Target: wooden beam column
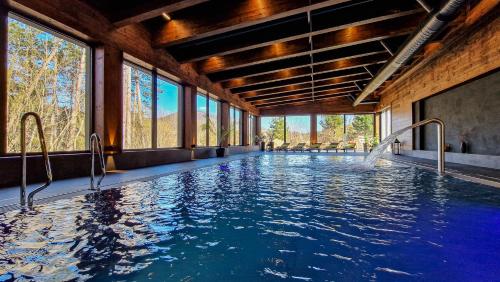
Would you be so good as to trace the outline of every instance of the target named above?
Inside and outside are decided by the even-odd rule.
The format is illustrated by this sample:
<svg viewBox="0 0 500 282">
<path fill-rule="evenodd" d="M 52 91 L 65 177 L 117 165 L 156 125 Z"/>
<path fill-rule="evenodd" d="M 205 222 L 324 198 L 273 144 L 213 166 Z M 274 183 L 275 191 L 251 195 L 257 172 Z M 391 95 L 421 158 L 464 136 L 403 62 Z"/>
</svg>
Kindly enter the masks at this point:
<svg viewBox="0 0 500 282">
<path fill-rule="evenodd" d="M 248 111 L 242 111 L 242 140 L 242 145 L 246 146 L 250 145 L 248 141 L 249 133 L 248 127 L 249 125 L 248 123 L 249 119 L 249 115 Z"/>
<path fill-rule="evenodd" d="M 315 114 L 311 114 L 310 123 L 310 143 L 312 144 L 317 143 L 317 115 Z"/>
<path fill-rule="evenodd" d="M 225 129 L 229 129 L 230 127 L 229 120 L 231 119 L 229 118 L 230 112 L 230 105 L 228 102 L 222 101 L 221 104 L 221 127 Z M 229 135 L 222 143 L 223 146 L 228 146 L 229 143 L 232 143 L 227 139 L 229 139 Z"/>
<path fill-rule="evenodd" d="M 6 6 L 4 0 L 0 0 L 0 155 L 7 153 L 7 111 L 8 113 L 7 104 L 7 51 L 8 45 L 7 41 L 8 23 L 8 15 Z"/>
<path fill-rule="evenodd" d="M 256 131 L 256 135 L 260 135 L 261 133 L 261 118 L 260 116 L 256 116 L 255 121 L 256 125 L 255 126 Z"/>
<path fill-rule="evenodd" d="M 197 126 L 197 122 L 196 109 L 197 105 L 196 103 L 197 87 L 192 85 L 183 85 L 184 100 L 183 98 L 184 104 L 183 135 L 183 149 L 191 149 L 193 145 L 197 145 L 197 136 L 196 132 Z"/>
<path fill-rule="evenodd" d="M 106 151 L 111 154 L 121 153 L 123 149 L 123 80 L 122 76 L 123 72 L 122 68 L 123 56 L 122 51 L 115 47 L 109 45 L 106 45 L 96 48 L 95 55 L 95 77 L 94 116 L 94 131 L 103 136 L 103 144 Z"/>
</svg>

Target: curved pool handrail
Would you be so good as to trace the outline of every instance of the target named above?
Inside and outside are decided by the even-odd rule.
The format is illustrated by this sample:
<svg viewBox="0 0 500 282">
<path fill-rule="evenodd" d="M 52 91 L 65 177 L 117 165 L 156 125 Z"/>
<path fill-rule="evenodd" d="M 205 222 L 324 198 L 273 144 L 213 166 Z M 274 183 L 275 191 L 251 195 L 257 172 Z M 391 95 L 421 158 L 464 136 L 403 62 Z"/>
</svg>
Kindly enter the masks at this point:
<svg viewBox="0 0 500 282">
<path fill-rule="evenodd" d="M 437 148 L 438 154 L 437 158 L 438 166 L 438 170 L 439 174 L 444 174 L 445 172 L 445 125 L 443 121 L 441 119 L 437 118 L 431 118 L 416 123 L 411 125 L 411 128 L 415 128 L 423 126 L 429 124 L 433 123 L 437 124 Z"/>
<path fill-rule="evenodd" d="M 91 177 L 90 182 L 91 190 L 98 190 L 100 185 L 102 181 L 106 175 L 106 171 L 104 155 L 102 147 L 101 139 L 97 133 L 93 133 L 90 137 L 91 161 Z M 97 183 L 97 185 L 93 184 L 95 183 L 95 149 L 97 146 L 97 151 L 99 159 L 99 163 L 101 168 L 101 175 Z"/>
<path fill-rule="evenodd" d="M 21 141 L 22 175 L 21 179 L 20 196 L 20 203 L 23 208 L 26 204 L 27 170 L 26 134 L 26 124 L 27 120 L 30 116 L 34 118 L 36 123 L 41 148 L 44 161 L 47 178 L 46 183 L 41 186 L 37 188 L 28 195 L 28 206 L 31 207 L 33 206 L 33 199 L 35 195 L 49 186 L 52 182 L 52 173 L 51 166 L 45 139 L 42 124 L 41 119 L 39 115 L 33 112 L 28 112 L 23 115 L 21 121 Z"/>
</svg>

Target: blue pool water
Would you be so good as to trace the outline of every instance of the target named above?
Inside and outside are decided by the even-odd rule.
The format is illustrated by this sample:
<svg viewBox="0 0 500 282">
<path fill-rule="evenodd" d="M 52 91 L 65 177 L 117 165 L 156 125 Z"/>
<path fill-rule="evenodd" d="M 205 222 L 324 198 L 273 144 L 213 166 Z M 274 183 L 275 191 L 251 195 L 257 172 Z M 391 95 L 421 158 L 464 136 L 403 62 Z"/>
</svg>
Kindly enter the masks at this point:
<svg viewBox="0 0 500 282">
<path fill-rule="evenodd" d="M 500 190 L 466 182 L 449 177 L 440 177 L 434 172 L 382 161 L 374 171 L 360 167 L 363 157 L 339 157 L 311 154 L 307 155 L 262 155 L 128 185 L 120 189 L 113 189 L 97 194 L 76 197 L 38 206 L 35 211 L 24 213 L 16 211 L 0 215 L 0 281 L 18 280 L 55 281 L 79 280 L 102 281 L 362 281 L 500 281 Z"/>
</svg>

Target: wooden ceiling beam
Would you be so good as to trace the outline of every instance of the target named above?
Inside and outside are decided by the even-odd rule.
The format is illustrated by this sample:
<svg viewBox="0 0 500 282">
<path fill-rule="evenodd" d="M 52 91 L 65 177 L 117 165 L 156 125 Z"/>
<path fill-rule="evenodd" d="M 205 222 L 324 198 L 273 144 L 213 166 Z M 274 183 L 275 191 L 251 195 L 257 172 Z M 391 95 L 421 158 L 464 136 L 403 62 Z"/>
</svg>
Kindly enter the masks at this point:
<svg viewBox="0 0 500 282">
<path fill-rule="evenodd" d="M 220 83 L 222 87 L 231 89 L 246 86 L 256 85 L 271 82 L 304 76 L 310 76 L 311 72 L 310 65 L 306 66 L 282 70 L 266 74 L 249 77 L 238 78 Z M 320 74 L 325 72 L 350 69 L 375 64 L 385 63 L 389 58 L 389 54 L 375 54 L 373 55 L 348 59 L 318 64 L 314 66 L 314 74 Z"/>
<path fill-rule="evenodd" d="M 296 0 L 292 1 L 288 0 L 244 0 L 242 1 L 210 1 L 192 8 L 180 11 L 173 16 L 172 20 L 164 24 L 159 30 L 153 41 L 154 45 L 158 47 L 166 47 L 172 45 L 216 35 L 283 18 L 288 17 L 309 11 L 340 4 L 352 1 L 350 0 Z"/>
<path fill-rule="evenodd" d="M 311 89 L 313 87 L 312 83 L 303 83 L 305 84 L 290 85 L 272 89 L 256 91 L 251 91 L 239 94 L 240 98 L 245 98 L 268 95 L 291 92 L 300 90 Z M 352 86 L 352 82 L 359 81 L 369 80 L 372 78 L 367 74 L 361 74 L 353 76 L 342 78 L 335 78 L 317 82 L 314 86 L 314 89 L 319 91 L 319 90 L 336 85 L 348 85 Z"/>
<path fill-rule="evenodd" d="M 310 74 L 307 76 L 300 76 L 282 80 L 242 87 L 232 89 L 231 92 L 235 94 L 243 93 L 251 91 L 257 91 L 277 88 L 290 85 L 297 85 L 311 82 L 312 78 Z M 362 68 L 350 68 L 352 69 L 337 70 L 315 74 L 314 75 L 314 81 L 319 82 L 325 80 L 336 78 L 358 77 L 366 71 Z"/>
<path fill-rule="evenodd" d="M 264 104 L 267 103 L 284 101 L 296 99 L 312 97 L 312 92 L 306 92 L 308 93 L 293 95 L 285 96 L 267 99 L 261 99 L 252 101 L 250 102 L 254 105 Z M 334 90 L 331 90 L 318 93 L 315 93 L 315 97 L 319 97 L 336 94 L 337 95 L 348 95 L 352 93 L 358 93 L 360 92 L 356 89 L 352 87 L 348 88 Z"/>
<path fill-rule="evenodd" d="M 223 37 L 214 37 L 172 46 L 167 50 L 181 63 L 193 62 L 206 59 L 215 56 L 222 56 L 271 45 L 276 43 L 290 41 L 344 29 L 351 27 L 382 21 L 424 12 L 417 4 L 412 1 L 404 1 L 380 0 L 375 1 L 362 2 L 326 11 L 313 11 L 311 15 L 313 24 L 313 31 L 310 32 L 306 14 L 301 17 L 297 17 L 284 21 L 246 31 L 228 34 Z"/>
<path fill-rule="evenodd" d="M 305 102 L 300 102 L 289 104 L 265 107 L 261 107 L 260 109 L 261 116 L 274 116 L 291 115 L 314 114 L 343 114 L 360 113 L 358 114 L 375 113 L 375 105 L 361 105 L 356 108 L 352 107 L 352 103 L 346 98 L 342 99 L 332 99 L 331 101 Z"/>
<path fill-rule="evenodd" d="M 279 102 L 268 103 L 262 104 L 256 104 L 255 106 L 258 108 L 275 106 L 284 105 L 295 104 L 299 102 L 307 102 L 322 101 L 322 102 L 326 101 L 330 101 L 334 99 L 345 98 L 350 94 L 335 94 L 333 95 L 329 95 L 317 97 L 313 99 L 312 97 L 290 100 Z"/>
<path fill-rule="evenodd" d="M 149 0 L 147 1 L 140 1 L 134 5 L 129 7 L 120 7 L 119 9 L 115 9 L 110 13 L 111 20 L 115 26 L 120 27 L 154 18 L 160 16 L 164 13 L 168 14 L 209 1 L 210 0 Z"/>
<path fill-rule="evenodd" d="M 256 96 L 245 98 L 245 101 L 250 102 L 260 100 L 269 100 L 296 95 L 311 94 L 312 92 L 312 87 L 310 88 L 304 89 L 290 92 L 274 94 Z M 320 89 L 315 88 L 315 93 L 319 94 L 324 93 L 330 93 L 330 94 L 343 92 L 344 91 L 356 91 L 358 90 L 351 85 L 346 83 L 345 84 L 341 84 L 324 87 Z"/>
<path fill-rule="evenodd" d="M 312 64 L 309 55 L 302 56 L 285 59 L 278 61 L 234 69 L 221 71 L 207 75 L 214 82 L 222 82 L 234 79 L 245 78 L 257 76 L 300 67 L 308 67 Z M 337 49 L 314 54 L 314 65 L 351 59 L 374 55 L 386 54 L 387 53 L 383 47 L 377 42 L 373 42 Z"/>
<path fill-rule="evenodd" d="M 413 32 L 423 17 L 420 15 L 412 15 L 375 23 L 352 27 L 337 31 L 318 35 L 313 37 L 313 51 L 311 52 L 308 38 L 303 38 L 287 42 L 277 43 L 272 45 L 238 53 L 231 54 L 226 56 L 219 56 L 200 61 L 195 64 L 195 68 L 200 73 L 206 74 L 211 73 L 265 63 L 308 54 L 337 49 L 369 42 L 379 41 L 385 39 L 406 34 Z"/>
</svg>

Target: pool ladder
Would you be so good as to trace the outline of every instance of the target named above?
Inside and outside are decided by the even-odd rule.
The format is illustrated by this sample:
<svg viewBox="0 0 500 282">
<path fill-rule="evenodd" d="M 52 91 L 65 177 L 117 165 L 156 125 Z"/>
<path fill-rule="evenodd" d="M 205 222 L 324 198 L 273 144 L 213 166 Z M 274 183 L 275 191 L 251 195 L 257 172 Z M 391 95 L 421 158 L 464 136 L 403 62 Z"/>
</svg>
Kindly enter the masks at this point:
<svg viewBox="0 0 500 282">
<path fill-rule="evenodd" d="M 28 112 L 23 115 L 21 121 L 21 147 L 22 169 L 22 175 L 20 191 L 20 201 L 21 207 L 26 207 L 26 202 L 27 172 L 26 174 L 27 166 L 26 137 L 26 124 L 27 120 L 30 116 L 35 119 L 41 148 L 43 156 L 47 178 L 46 183 L 41 186 L 37 188 L 28 195 L 27 201 L 30 208 L 33 204 L 33 199 L 35 195 L 43 190 L 49 186 L 52 182 L 52 173 L 50 161 L 47 149 L 42 125 L 40 116 L 33 112 Z"/>
<path fill-rule="evenodd" d="M 99 190 L 99 187 L 102 181 L 106 175 L 106 169 L 104 155 L 102 147 L 101 139 L 97 133 L 93 133 L 90 137 L 91 160 L 91 171 L 90 182 L 91 190 Z M 97 153 L 99 158 L 99 162 L 101 169 L 101 175 L 98 181 L 97 180 L 97 185 L 95 185 L 95 150 L 97 147 Z"/>
</svg>

